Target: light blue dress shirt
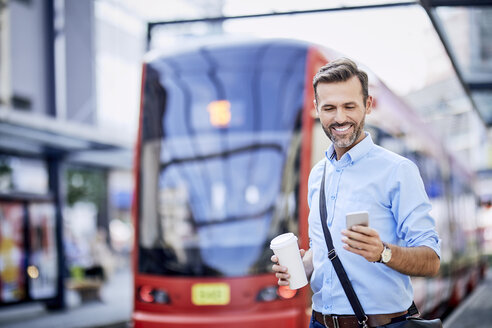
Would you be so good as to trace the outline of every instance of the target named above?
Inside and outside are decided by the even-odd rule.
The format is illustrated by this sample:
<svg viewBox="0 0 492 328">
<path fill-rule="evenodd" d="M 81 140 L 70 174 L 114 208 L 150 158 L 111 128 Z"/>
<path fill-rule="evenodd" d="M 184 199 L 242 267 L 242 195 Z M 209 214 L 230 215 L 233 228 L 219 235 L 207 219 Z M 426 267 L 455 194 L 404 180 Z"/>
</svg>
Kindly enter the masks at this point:
<svg viewBox="0 0 492 328">
<path fill-rule="evenodd" d="M 366 132 L 366 137 L 346 153 L 337 162 L 332 144 L 327 150 L 326 157 L 315 165 L 311 171 L 308 184 L 309 224 L 310 245 L 313 252 L 314 271 L 311 280 L 313 309 L 324 314 L 354 314 L 332 265 L 327 256 L 327 249 L 320 220 L 319 203 L 319 190 L 324 166 L 326 161 L 325 189 L 328 226 L 332 236 L 334 246 L 366 314 L 396 313 L 407 310 L 411 305 L 413 298 L 413 291 L 409 276 L 402 274 L 381 263 L 371 263 L 361 256 L 344 250 L 341 232 L 346 227 L 345 213 L 360 211 L 369 211 L 369 226 L 378 231 L 382 241 L 392 244 L 408 247 L 417 246 L 428 246 L 440 256 L 440 241 L 436 232 L 434 219 L 429 215 L 431 206 L 417 167 L 414 163 L 403 157 L 374 144 L 370 135 Z"/>
</svg>

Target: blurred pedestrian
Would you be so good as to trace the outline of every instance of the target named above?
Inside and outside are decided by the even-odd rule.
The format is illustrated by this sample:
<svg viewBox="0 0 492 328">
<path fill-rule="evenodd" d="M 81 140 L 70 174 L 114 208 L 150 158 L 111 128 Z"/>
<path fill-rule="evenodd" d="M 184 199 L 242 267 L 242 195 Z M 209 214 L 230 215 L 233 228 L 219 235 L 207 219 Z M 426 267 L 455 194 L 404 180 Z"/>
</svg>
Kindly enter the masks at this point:
<svg viewBox="0 0 492 328">
<path fill-rule="evenodd" d="M 98 279 L 105 281 L 111 276 L 115 269 L 115 261 L 113 253 L 109 246 L 107 242 L 107 235 L 106 231 L 101 228 L 99 228 L 96 233 L 94 238 L 90 245 L 90 252 L 92 260 L 92 265 L 86 269 L 86 276 Z"/>
</svg>

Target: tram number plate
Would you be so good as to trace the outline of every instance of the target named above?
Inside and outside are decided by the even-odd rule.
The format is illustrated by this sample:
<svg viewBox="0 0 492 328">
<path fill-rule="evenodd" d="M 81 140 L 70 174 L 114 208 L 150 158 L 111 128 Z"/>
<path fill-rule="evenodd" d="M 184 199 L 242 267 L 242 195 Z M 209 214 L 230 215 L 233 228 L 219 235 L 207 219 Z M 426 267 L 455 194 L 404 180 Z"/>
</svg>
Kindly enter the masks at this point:
<svg viewBox="0 0 492 328">
<path fill-rule="evenodd" d="M 201 283 L 192 285 L 192 303 L 195 305 L 225 305 L 229 304 L 230 300 L 230 286 L 225 283 Z"/>
</svg>

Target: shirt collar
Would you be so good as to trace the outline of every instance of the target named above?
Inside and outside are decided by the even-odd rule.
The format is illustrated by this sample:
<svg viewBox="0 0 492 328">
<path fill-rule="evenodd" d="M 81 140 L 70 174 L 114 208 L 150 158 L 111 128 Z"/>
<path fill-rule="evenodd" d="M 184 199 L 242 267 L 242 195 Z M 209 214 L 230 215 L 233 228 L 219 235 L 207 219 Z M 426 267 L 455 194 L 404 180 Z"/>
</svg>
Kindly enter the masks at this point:
<svg viewBox="0 0 492 328">
<path fill-rule="evenodd" d="M 345 153 L 339 161 L 336 160 L 336 156 L 335 149 L 332 143 L 325 153 L 325 157 L 334 165 L 337 166 L 349 164 L 357 161 L 367 154 L 373 146 L 374 144 L 371 136 L 369 132 L 364 132 L 366 137 L 360 142 L 352 148 L 346 153 Z"/>
</svg>

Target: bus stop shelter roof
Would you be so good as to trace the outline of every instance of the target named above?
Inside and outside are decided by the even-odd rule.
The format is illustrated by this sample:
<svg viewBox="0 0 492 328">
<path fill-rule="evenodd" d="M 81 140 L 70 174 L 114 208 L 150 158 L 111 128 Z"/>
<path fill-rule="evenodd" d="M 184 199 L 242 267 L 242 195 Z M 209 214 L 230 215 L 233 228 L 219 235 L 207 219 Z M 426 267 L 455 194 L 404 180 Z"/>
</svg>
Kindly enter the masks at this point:
<svg viewBox="0 0 492 328">
<path fill-rule="evenodd" d="M 38 156 L 58 156 L 71 163 L 89 165 L 112 168 L 116 167 L 125 168 L 131 167 L 131 151 L 126 141 L 118 140 L 114 136 L 99 130 L 95 127 L 86 125 L 57 120 L 53 118 L 40 115 L 36 116 L 31 113 L 25 113 L 6 108 L 0 108 L 0 150 L 12 154 Z"/>
</svg>

